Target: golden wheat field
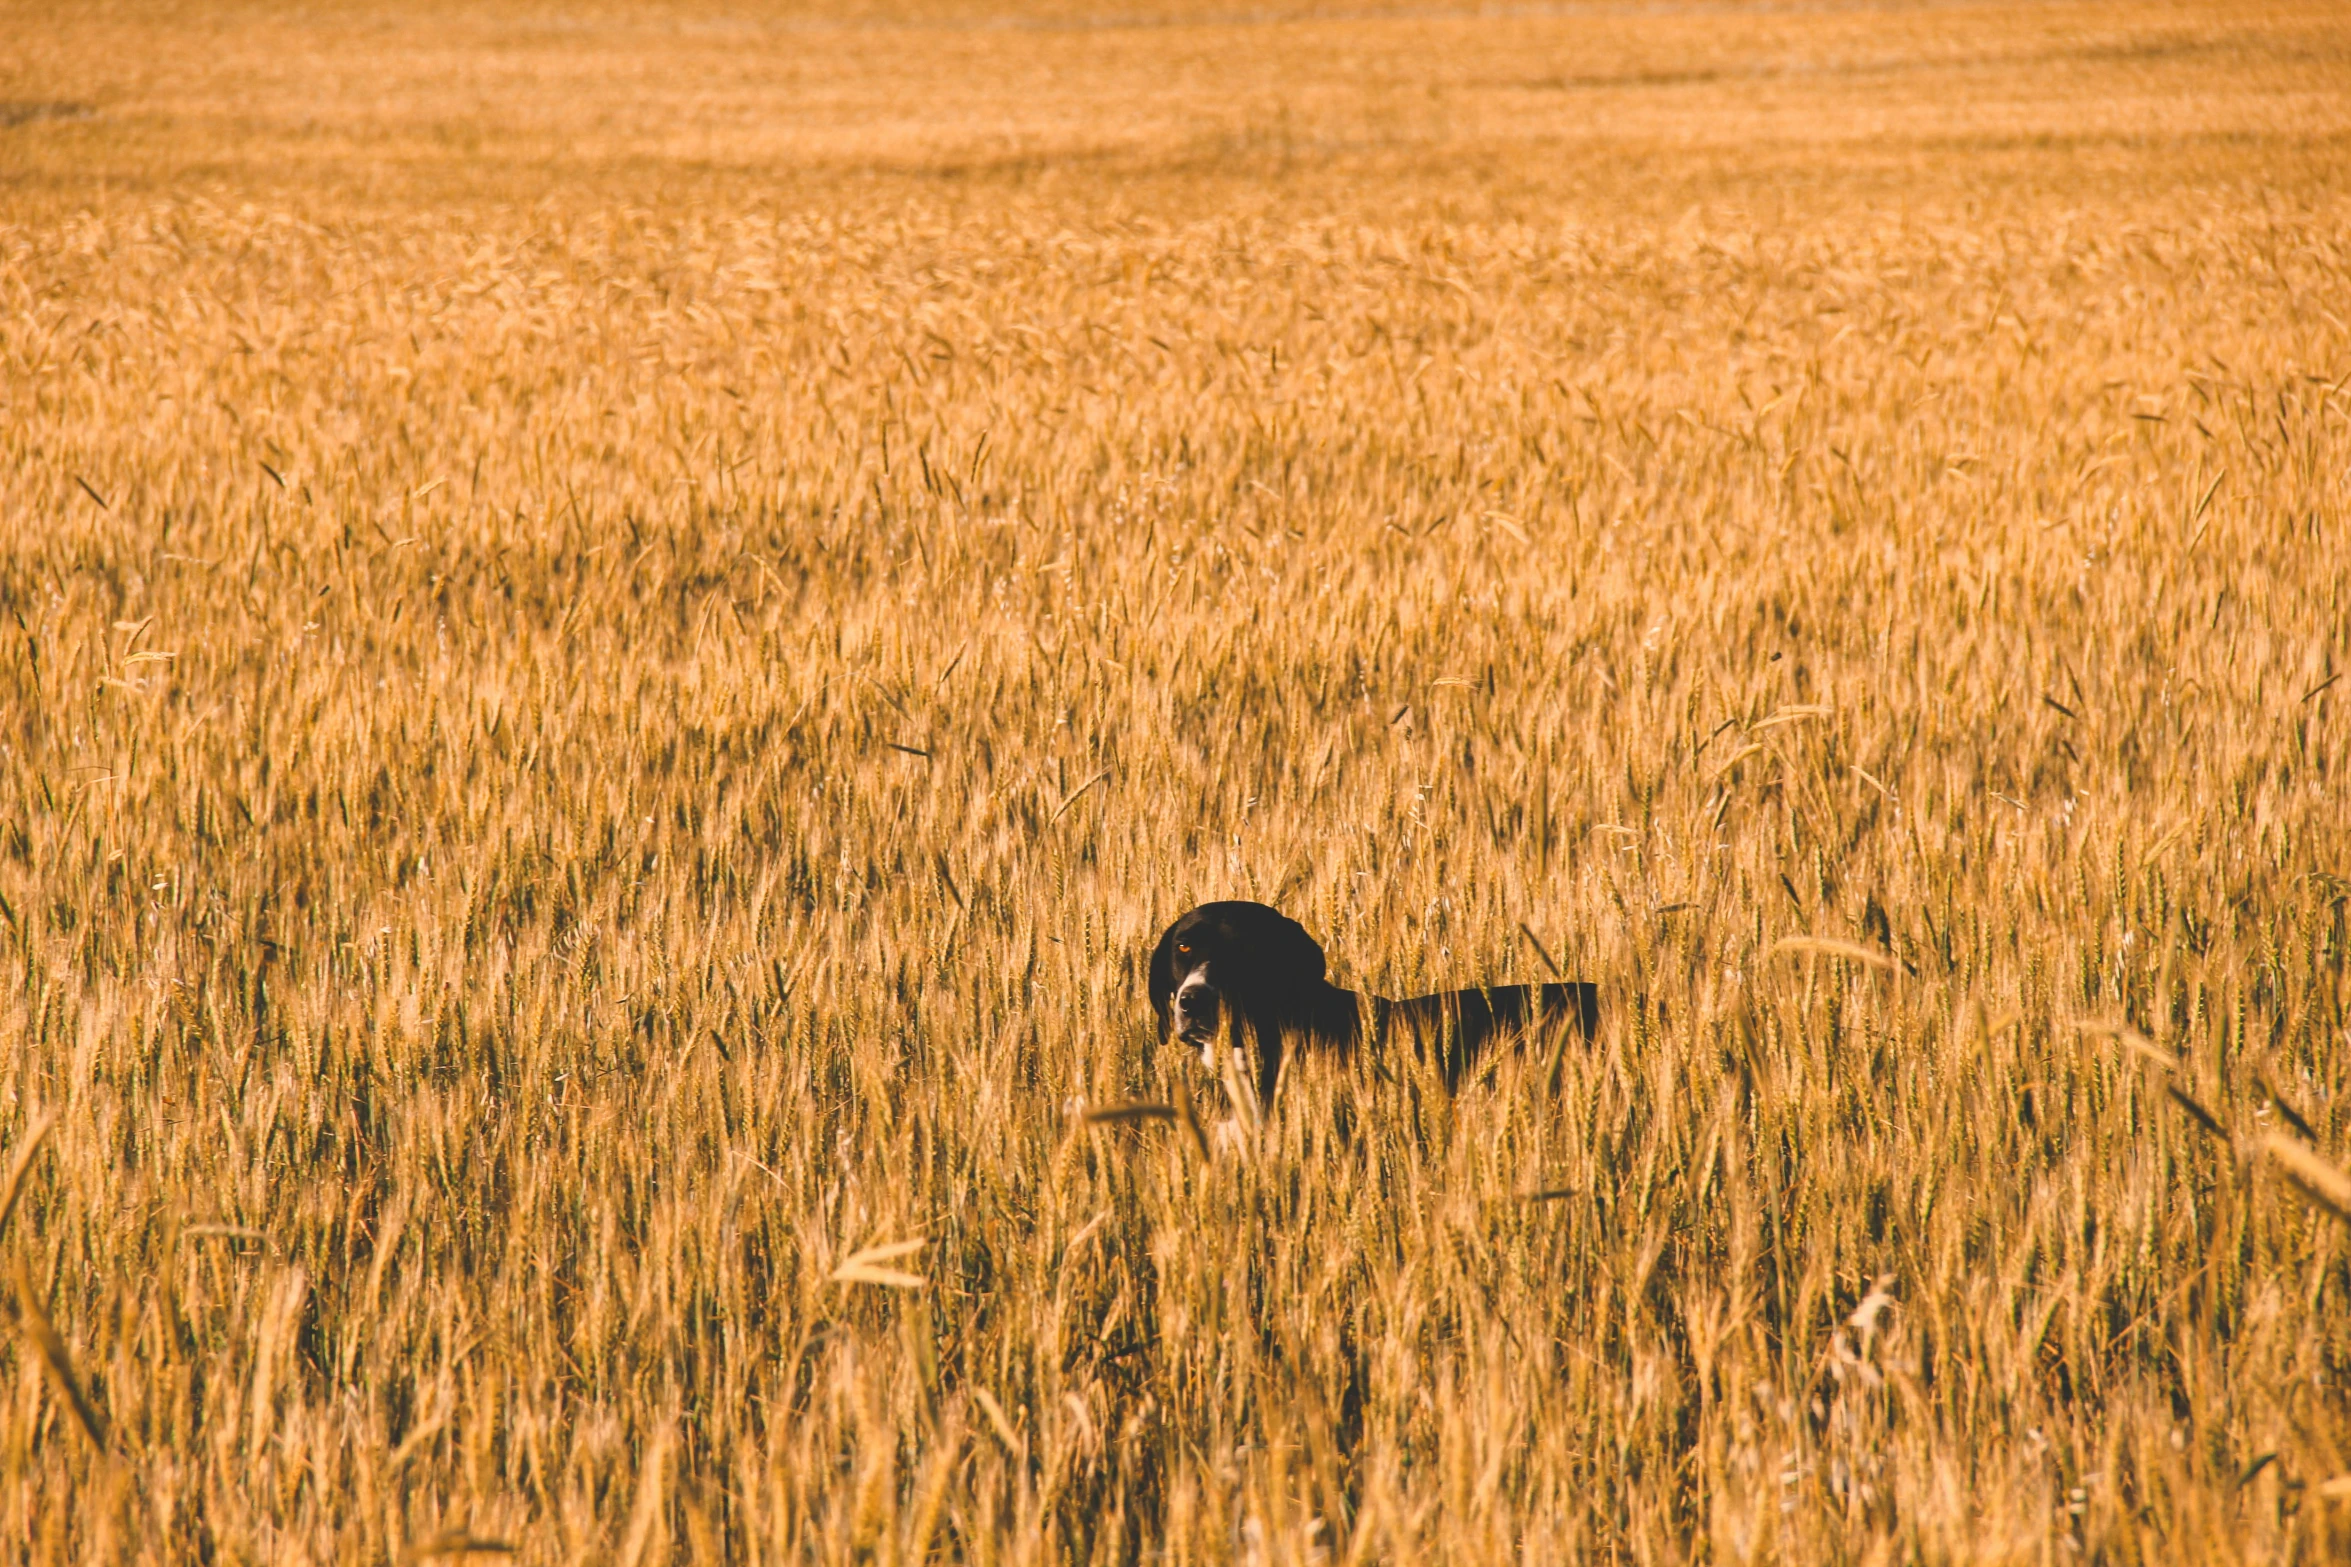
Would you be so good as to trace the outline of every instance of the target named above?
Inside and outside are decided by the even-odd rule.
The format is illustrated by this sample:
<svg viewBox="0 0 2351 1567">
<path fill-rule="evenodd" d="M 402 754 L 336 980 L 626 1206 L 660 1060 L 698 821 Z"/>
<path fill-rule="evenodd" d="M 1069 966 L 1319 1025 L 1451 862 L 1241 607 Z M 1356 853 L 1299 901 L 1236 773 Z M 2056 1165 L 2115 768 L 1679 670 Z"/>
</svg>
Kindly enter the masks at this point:
<svg viewBox="0 0 2351 1567">
<path fill-rule="evenodd" d="M 1032 1563 L 2321 1562 L 2351 1548 L 2351 679 L 2351 16 L 2333 4 L 1351 6 L 1083 0 L 9 3 L 0 19 L 0 1198 L 0 1548 L 11 1561 Z M 1446 1094 L 1405 1056 L 1301 1069 L 1251 1132 L 1189 1052 L 1156 1046 L 1141 969 L 1172 916 L 1216 896 L 1276 901 L 1323 940 L 1337 980 L 1391 994 L 1568 972 L 1602 986 L 1600 1037 Z"/>
</svg>

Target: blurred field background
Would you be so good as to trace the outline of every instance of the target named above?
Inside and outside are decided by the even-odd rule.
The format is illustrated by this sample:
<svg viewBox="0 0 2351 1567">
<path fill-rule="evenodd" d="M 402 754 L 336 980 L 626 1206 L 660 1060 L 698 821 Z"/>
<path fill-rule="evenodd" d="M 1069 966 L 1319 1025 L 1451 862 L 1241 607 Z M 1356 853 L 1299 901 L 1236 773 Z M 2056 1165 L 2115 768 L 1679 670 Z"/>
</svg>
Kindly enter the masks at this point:
<svg viewBox="0 0 2351 1567">
<path fill-rule="evenodd" d="M 2337 5 L 1431 6 L 329 4 L 5 6 L 0 19 L 0 1148 L 28 1163 L 1 1245 L 0 1530 L 32 1561 L 385 1562 L 497 1545 L 535 1562 L 2321 1561 L 2351 1546 L 2347 713 L 2351 697 L 2351 22 Z M 1339 981 L 1392 992 L 1569 971 L 1605 986 L 1601 1041 L 1446 1099 L 1402 1064 L 1293 1082 L 1256 1145 L 1087 1111 L 1216 1090 L 1151 1048 L 1140 958 L 1166 919 L 1217 895 L 1277 900 L 1326 942 Z"/>
</svg>

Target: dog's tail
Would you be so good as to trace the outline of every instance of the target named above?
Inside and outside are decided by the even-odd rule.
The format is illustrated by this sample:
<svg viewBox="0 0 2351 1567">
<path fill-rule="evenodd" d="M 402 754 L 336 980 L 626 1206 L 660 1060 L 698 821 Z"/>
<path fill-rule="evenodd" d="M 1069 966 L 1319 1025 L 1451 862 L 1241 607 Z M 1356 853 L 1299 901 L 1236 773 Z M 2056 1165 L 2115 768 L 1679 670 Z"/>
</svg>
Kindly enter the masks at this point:
<svg viewBox="0 0 2351 1567">
<path fill-rule="evenodd" d="M 1435 1061 L 1449 1088 L 1458 1084 L 1497 1041 L 1519 1041 L 1570 1028 L 1586 1037 L 1596 1034 L 1601 1016 L 1597 986 L 1584 981 L 1526 986 L 1496 986 L 1434 994 L 1386 1003 L 1379 1019 L 1390 1038 L 1410 1037 L 1417 1056 Z"/>
</svg>

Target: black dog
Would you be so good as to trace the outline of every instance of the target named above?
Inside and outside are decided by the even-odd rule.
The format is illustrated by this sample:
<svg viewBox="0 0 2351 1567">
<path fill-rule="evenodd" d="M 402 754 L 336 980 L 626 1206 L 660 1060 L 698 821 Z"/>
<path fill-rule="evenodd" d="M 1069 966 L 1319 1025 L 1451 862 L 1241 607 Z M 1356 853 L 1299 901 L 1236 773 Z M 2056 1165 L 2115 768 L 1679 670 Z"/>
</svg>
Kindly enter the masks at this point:
<svg viewBox="0 0 2351 1567">
<path fill-rule="evenodd" d="M 1233 900 L 1200 905 L 1178 919 L 1161 937 L 1151 959 L 1150 996 L 1163 1041 L 1174 1038 L 1199 1048 L 1213 1071 L 1215 1041 L 1225 1029 L 1235 1049 L 1254 1050 L 1260 1103 L 1268 1102 L 1277 1084 L 1286 1050 L 1295 1046 L 1351 1053 L 1367 1039 L 1381 1043 L 1409 1039 L 1416 1056 L 1425 1060 L 1432 1051 L 1449 1089 L 1456 1085 L 1498 1035 L 1520 1035 L 1568 1023 L 1588 1037 L 1596 1032 L 1599 1015 L 1597 988 L 1588 982 L 1489 987 L 1390 1001 L 1329 985 L 1322 950 L 1301 925 L 1264 904 Z"/>
</svg>

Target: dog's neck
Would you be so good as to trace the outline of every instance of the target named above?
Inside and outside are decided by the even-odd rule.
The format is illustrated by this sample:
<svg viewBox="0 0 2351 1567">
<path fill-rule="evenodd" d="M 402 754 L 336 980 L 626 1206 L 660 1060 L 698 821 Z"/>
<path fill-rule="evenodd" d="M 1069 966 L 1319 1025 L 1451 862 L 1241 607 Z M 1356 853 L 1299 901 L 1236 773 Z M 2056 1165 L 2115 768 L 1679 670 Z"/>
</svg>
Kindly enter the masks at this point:
<svg viewBox="0 0 2351 1567">
<path fill-rule="evenodd" d="M 1375 997 L 1326 984 L 1308 999 L 1303 1015 L 1296 1022 L 1300 1030 L 1322 1043 L 1351 1046 L 1362 1038 L 1367 1026 L 1377 1026 L 1379 1009 L 1386 1004 Z"/>
</svg>

